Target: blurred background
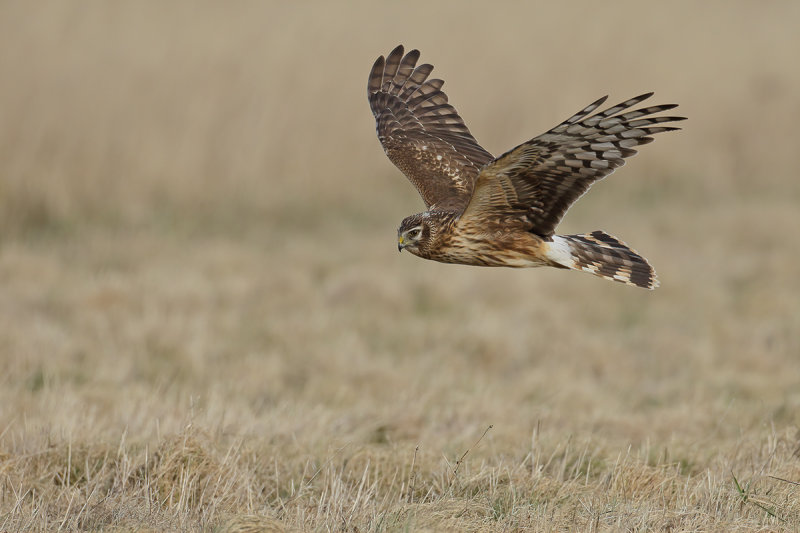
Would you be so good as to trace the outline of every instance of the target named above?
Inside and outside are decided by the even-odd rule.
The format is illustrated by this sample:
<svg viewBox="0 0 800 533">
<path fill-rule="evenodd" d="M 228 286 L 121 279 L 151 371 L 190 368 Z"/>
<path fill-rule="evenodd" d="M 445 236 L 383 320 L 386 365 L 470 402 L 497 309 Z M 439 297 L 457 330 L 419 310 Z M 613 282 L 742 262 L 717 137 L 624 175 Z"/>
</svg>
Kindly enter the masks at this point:
<svg viewBox="0 0 800 533">
<path fill-rule="evenodd" d="M 379 506 L 404 499 L 408 469 L 418 468 L 420 498 L 446 494 L 453 462 L 472 449 L 461 474 L 477 484 L 459 496 L 475 503 L 508 473 L 526 495 L 539 490 L 541 523 L 553 527 L 551 507 L 568 529 L 585 516 L 588 530 L 602 515 L 619 529 L 647 528 L 636 516 L 664 517 L 663 509 L 698 509 L 690 529 L 724 529 L 720 508 L 746 529 L 765 522 L 762 507 L 746 506 L 733 488 L 730 473 L 774 484 L 765 474 L 800 481 L 795 453 L 800 402 L 800 196 L 798 126 L 800 122 L 800 2 L 617 2 L 106 2 L 0 2 L 0 461 L 6 461 L 0 508 L 18 529 L 98 527 L 143 516 L 189 517 L 197 527 L 218 510 L 234 514 L 281 507 L 304 530 L 344 523 L 306 510 L 349 487 L 340 509 L 366 509 L 360 528 L 369 530 Z M 663 135 L 574 205 L 558 230 L 564 234 L 606 229 L 650 259 L 662 285 L 653 293 L 567 271 L 487 269 L 437 264 L 396 252 L 396 229 L 403 218 L 424 208 L 416 192 L 382 152 L 365 94 L 369 67 L 398 44 L 419 49 L 478 141 L 495 155 L 540 134 L 606 93 L 611 104 L 654 90 L 650 104 L 678 103 L 684 130 Z M 177 509 L 170 498 L 188 446 L 202 461 L 195 494 Z M 592 514 L 588 500 L 622 504 L 621 515 Z M 362 498 L 364 459 L 380 481 Z M 160 496 L 137 472 L 162 478 Z M 786 502 L 797 502 L 794 485 L 782 484 Z M 479 446 L 472 446 L 489 424 L 495 425 Z M 673 529 L 667 522 L 650 522 L 653 529 Z"/>
<path fill-rule="evenodd" d="M 796 199 L 800 186 L 793 173 L 798 164 L 793 118 L 799 116 L 796 24 L 799 10 L 793 2 L 673 4 L 643 8 L 631 1 L 600 9 L 592 4 L 506 3 L 496 7 L 464 6 L 456 2 L 391 4 L 244 2 L 233 8 L 212 3 L 17 3 L 2 5 L 1 95 L 2 233 L 7 236 L 84 224 L 122 225 L 147 224 L 170 213 L 211 223 L 290 223 L 284 217 L 338 219 L 349 216 L 374 217 L 392 230 L 398 217 L 419 208 L 418 200 L 381 154 L 365 98 L 365 77 L 374 59 L 400 43 L 417 49 L 447 83 L 447 92 L 480 142 L 497 154 L 549 128 L 597 97 L 608 93 L 612 102 L 655 89 L 657 101 L 677 102 L 691 121 L 684 132 L 664 138 L 611 184 L 603 184 L 587 201 L 599 204 L 652 200 L 656 209 L 691 211 L 739 200 L 753 207 L 760 201 Z M 739 230 L 754 231 L 759 217 L 744 216 Z M 636 215 L 629 224 L 657 226 Z"/>
<path fill-rule="evenodd" d="M 554 443 L 583 434 L 612 457 L 631 444 L 653 441 L 683 453 L 687 463 L 728 473 L 723 459 L 698 450 L 740 449 L 745 436 L 759 442 L 768 427 L 794 431 L 800 399 L 800 241 L 799 125 L 800 121 L 800 2 L 512 2 L 477 4 L 458 2 L 3 2 L 0 6 L 0 382 L 0 438 L 14 454 L 43 439 L 115 442 L 122 433 L 144 442 L 183 427 L 187 418 L 235 434 L 294 436 L 274 452 L 323 450 L 339 439 L 366 444 L 425 442 L 419 461 L 464 449 L 491 422 L 487 453 L 500 455 L 526 443 L 540 421 Z M 662 287 L 649 293 L 574 272 L 472 268 L 426 262 L 396 251 L 395 231 L 401 219 L 424 208 L 414 189 L 382 154 L 365 94 L 371 63 L 399 44 L 419 49 L 478 141 L 495 155 L 540 134 L 605 93 L 611 105 L 652 89 L 652 104 L 678 102 L 683 131 L 662 135 L 573 206 L 559 229 L 562 234 L 606 229 L 652 260 Z"/>
</svg>

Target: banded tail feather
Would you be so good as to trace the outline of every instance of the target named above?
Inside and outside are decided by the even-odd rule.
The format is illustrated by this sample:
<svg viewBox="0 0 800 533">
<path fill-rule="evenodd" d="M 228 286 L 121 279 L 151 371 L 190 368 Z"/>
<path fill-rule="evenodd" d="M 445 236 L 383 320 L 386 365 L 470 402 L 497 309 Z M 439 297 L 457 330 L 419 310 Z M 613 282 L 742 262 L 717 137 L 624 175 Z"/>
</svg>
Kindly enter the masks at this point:
<svg viewBox="0 0 800 533">
<path fill-rule="evenodd" d="M 659 285 L 655 271 L 648 261 L 617 238 L 599 230 L 588 234 L 584 234 L 553 236 L 547 252 L 548 258 L 556 264 L 567 268 L 589 272 L 603 278 L 651 290 Z"/>
</svg>

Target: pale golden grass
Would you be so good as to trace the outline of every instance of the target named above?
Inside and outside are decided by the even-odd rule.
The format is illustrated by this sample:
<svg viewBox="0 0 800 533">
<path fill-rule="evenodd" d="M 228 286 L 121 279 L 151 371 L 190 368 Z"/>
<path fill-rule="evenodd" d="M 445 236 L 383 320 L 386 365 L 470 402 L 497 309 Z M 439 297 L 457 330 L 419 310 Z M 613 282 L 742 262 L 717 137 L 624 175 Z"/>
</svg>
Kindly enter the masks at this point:
<svg viewBox="0 0 800 533">
<path fill-rule="evenodd" d="M 799 152 L 800 72 L 796 66 L 800 12 L 796 3 L 540 4 L 516 3 L 471 8 L 459 2 L 381 4 L 19 2 L 0 9 L 0 530 L 414 531 L 793 530 L 800 529 L 800 405 Z M 663 136 L 569 211 L 563 232 L 604 229 L 628 242 L 655 263 L 663 286 L 654 292 L 639 291 L 573 272 L 468 268 L 425 262 L 393 250 L 398 220 L 422 207 L 418 197 L 380 151 L 365 98 L 365 76 L 374 58 L 400 43 L 420 48 L 478 139 L 496 154 L 544 130 L 604 93 L 614 102 L 653 89 L 659 102 L 680 102 L 686 131 Z"/>
</svg>

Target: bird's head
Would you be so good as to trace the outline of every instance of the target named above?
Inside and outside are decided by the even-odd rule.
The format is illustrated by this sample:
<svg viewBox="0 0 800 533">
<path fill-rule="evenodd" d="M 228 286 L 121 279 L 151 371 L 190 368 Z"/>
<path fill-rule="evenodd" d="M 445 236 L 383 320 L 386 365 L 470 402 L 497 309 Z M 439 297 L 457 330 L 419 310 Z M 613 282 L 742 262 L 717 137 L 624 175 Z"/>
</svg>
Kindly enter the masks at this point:
<svg viewBox="0 0 800 533">
<path fill-rule="evenodd" d="M 415 255 L 419 255 L 424 250 L 431 238 L 431 228 L 428 220 L 426 220 L 425 214 L 417 214 L 405 218 L 398 229 L 398 251 L 406 249 Z"/>
</svg>

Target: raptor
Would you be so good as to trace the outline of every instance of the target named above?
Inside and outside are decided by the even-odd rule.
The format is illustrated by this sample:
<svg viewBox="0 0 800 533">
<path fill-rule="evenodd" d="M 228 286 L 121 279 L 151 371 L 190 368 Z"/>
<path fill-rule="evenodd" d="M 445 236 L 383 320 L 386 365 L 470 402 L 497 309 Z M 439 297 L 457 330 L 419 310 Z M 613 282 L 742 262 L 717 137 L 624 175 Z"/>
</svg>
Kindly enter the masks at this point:
<svg viewBox="0 0 800 533">
<path fill-rule="evenodd" d="M 597 181 L 612 173 L 636 152 L 638 146 L 651 142 L 654 134 L 680 129 L 670 125 L 686 117 L 653 115 L 678 107 L 674 103 L 632 109 L 653 95 L 649 92 L 598 112 L 607 97 L 600 98 L 550 130 L 495 158 L 480 146 L 442 90 L 443 80 L 430 78 L 432 64 L 417 64 L 420 54 L 417 49 L 406 53 L 401 45 L 375 61 L 368 79 L 368 98 L 376 123 L 377 135 L 389 159 L 406 175 L 421 195 L 428 210 L 405 218 L 398 229 L 398 247 L 424 259 L 468 265 L 518 267 L 548 266 L 586 271 L 609 280 L 649 289 L 659 286 L 656 273 L 647 260 L 620 240 L 600 230 L 585 234 L 556 235 L 556 227 L 570 206 Z"/>
</svg>

